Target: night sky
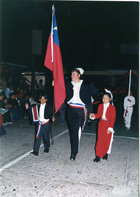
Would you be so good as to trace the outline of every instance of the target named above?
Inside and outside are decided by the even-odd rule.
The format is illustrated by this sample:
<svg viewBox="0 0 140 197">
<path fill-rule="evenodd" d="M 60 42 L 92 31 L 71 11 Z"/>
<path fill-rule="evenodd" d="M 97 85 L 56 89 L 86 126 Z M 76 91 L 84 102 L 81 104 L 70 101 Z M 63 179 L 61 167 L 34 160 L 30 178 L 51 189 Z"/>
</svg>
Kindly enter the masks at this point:
<svg viewBox="0 0 140 197">
<path fill-rule="evenodd" d="M 42 40 L 41 55 L 35 55 L 35 69 L 42 71 L 44 70 L 44 61 L 48 39 L 51 27 L 51 14 L 52 4 L 54 3 L 56 12 L 56 16 L 58 31 L 60 46 L 62 57 L 64 70 L 68 70 L 76 66 L 80 66 L 87 70 L 93 70 L 121 69 L 125 70 L 134 69 L 138 69 L 139 62 L 138 58 L 138 54 L 121 54 L 121 44 L 139 44 L 139 2 L 116 2 L 112 1 L 108 2 L 98 2 L 90 1 L 82 2 L 78 1 L 72 2 L 63 1 L 59 2 L 57 1 L 22 1 L 2 0 L 0 8 L 1 8 L 1 60 L 4 62 L 8 62 L 27 66 L 30 71 L 33 63 L 32 46 L 32 29 L 42 30 Z"/>
</svg>

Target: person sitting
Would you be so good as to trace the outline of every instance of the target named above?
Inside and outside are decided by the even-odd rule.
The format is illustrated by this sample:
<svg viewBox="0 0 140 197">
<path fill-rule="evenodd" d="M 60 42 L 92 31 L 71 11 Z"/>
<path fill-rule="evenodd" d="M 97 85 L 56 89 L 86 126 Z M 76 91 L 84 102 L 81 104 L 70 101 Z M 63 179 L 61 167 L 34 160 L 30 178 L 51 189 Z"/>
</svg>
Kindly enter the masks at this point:
<svg viewBox="0 0 140 197">
<path fill-rule="evenodd" d="M 21 89 L 20 90 L 18 95 L 19 99 L 22 99 L 24 95 L 24 89 L 23 88 Z"/>
<path fill-rule="evenodd" d="M 12 115 L 12 119 L 13 121 L 17 121 L 22 119 L 22 115 L 21 110 L 19 106 L 18 101 L 17 102 L 16 97 L 14 93 L 10 93 L 9 96 L 8 104 L 9 102 L 10 106 L 11 104 L 10 111 Z"/>
<path fill-rule="evenodd" d="M 0 93 L 4 94 L 3 95 L 4 97 L 5 93 L 3 87 L 3 85 L 4 84 L 0 83 Z"/>
<path fill-rule="evenodd" d="M 7 99 L 9 99 L 9 94 L 12 93 L 13 93 L 13 86 L 12 85 L 8 85 L 8 86 L 5 91 L 5 96 L 6 94 Z"/>
<path fill-rule="evenodd" d="M 8 108 L 8 107 L 12 107 L 11 106 L 7 104 L 6 106 L 5 103 L 7 102 L 7 98 L 2 95 L 4 94 L 0 93 L 0 107 L 1 113 L 3 117 L 3 125 L 12 124 L 11 119 L 10 112 Z"/>
</svg>

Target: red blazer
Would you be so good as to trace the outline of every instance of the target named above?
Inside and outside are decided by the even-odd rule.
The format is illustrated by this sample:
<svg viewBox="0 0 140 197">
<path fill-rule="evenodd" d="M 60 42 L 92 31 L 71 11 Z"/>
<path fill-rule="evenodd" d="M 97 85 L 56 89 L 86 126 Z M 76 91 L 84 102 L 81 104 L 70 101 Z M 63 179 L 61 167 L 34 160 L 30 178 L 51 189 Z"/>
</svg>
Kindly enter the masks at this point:
<svg viewBox="0 0 140 197">
<path fill-rule="evenodd" d="M 116 110 L 115 106 L 114 106 L 110 104 L 109 103 L 109 107 L 108 107 L 105 115 L 107 119 L 109 122 L 109 127 L 113 128 L 114 126 L 115 121 L 116 117 Z M 95 119 L 102 118 L 103 112 L 103 103 L 98 106 L 97 114 L 95 114 Z"/>
</svg>

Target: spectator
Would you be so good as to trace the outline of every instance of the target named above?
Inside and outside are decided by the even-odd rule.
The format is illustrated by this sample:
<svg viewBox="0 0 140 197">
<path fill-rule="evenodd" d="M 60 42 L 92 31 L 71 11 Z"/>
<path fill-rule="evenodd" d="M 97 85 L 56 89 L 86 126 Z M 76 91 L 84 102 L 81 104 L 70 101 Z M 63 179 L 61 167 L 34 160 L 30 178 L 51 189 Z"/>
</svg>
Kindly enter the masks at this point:
<svg viewBox="0 0 140 197">
<path fill-rule="evenodd" d="M 20 89 L 24 89 L 25 87 L 23 81 L 23 79 L 20 79 L 18 87 L 19 85 Z"/>
<path fill-rule="evenodd" d="M 10 93 L 9 96 L 9 98 L 8 103 L 13 106 L 10 107 L 10 111 L 12 115 L 12 119 L 13 121 L 17 121 L 22 119 L 22 115 L 21 108 L 20 109 L 17 99 L 16 101 L 16 97 L 14 93 Z"/>
<path fill-rule="evenodd" d="M 34 100 L 34 96 L 32 94 L 29 99 L 29 106 L 32 106 L 37 104 L 38 103 Z"/>
<path fill-rule="evenodd" d="M 11 119 L 10 112 L 8 108 L 12 106 L 8 105 L 7 101 L 8 100 L 4 100 L 8 98 L 2 96 L 4 95 L 1 93 L 0 94 L 0 110 L 2 111 L 0 111 L 3 117 L 3 121 L 4 123 L 3 124 L 5 125 L 13 123 L 11 121 Z M 6 102 L 7 104 L 5 104 Z"/>
<path fill-rule="evenodd" d="M 15 88 L 14 91 L 14 92 L 17 98 L 19 96 L 20 88 L 19 86 Z"/>
<path fill-rule="evenodd" d="M 39 87 L 36 79 L 35 84 L 35 90 L 38 90 Z"/>
<path fill-rule="evenodd" d="M 25 93 L 21 101 L 22 117 L 24 117 L 24 119 L 28 118 L 28 114 L 26 109 L 25 106 L 26 102 L 29 106 L 30 104 L 29 100 L 29 96 L 26 92 L 26 95 Z"/>
<path fill-rule="evenodd" d="M 29 85 L 27 89 L 27 92 L 25 93 L 27 93 L 29 97 L 33 94 L 32 93 L 31 85 Z"/>
<path fill-rule="evenodd" d="M 22 89 L 21 88 L 18 95 L 19 99 L 22 99 L 24 95 L 24 90 Z"/>
<path fill-rule="evenodd" d="M 9 94 L 12 93 L 13 93 L 13 86 L 11 85 L 9 85 L 5 91 L 5 96 L 6 94 L 7 99 L 9 99 Z"/>
<path fill-rule="evenodd" d="M 0 83 L 4 84 L 3 85 L 3 90 L 5 91 L 7 87 L 7 84 L 5 76 L 4 75 L 0 81 Z"/>
<path fill-rule="evenodd" d="M 13 82 L 12 77 L 10 77 L 7 82 L 7 87 L 12 86 L 13 86 Z"/>
<path fill-rule="evenodd" d="M 40 78 L 39 82 L 38 86 L 39 84 L 39 90 L 43 90 L 44 88 L 43 84 L 43 80 L 41 79 Z"/>
<path fill-rule="evenodd" d="M 0 93 L 2 93 L 4 97 L 5 93 L 3 89 L 3 85 L 4 84 L 0 83 Z"/>
</svg>

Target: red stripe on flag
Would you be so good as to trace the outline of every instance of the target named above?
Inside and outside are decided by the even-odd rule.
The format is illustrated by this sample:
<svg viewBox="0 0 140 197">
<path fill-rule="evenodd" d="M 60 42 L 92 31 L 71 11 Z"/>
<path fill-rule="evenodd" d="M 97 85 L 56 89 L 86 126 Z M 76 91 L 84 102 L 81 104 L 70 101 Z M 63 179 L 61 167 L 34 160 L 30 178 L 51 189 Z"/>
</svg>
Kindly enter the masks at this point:
<svg viewBox="0 0 140 197">
<path fill-rule="evenodd" d="M 54 85 L 54 97 L 55 109 L 55 113 L 57 112 L 63 103 L 66 97 L 65 83 L 64 78 L 63 67 L 61 54 L 59 45 L 54 42 L 53 42 L 53 46 L 52 48 L 51 41 L 51 32 L 49 36 L 48 42 L 45 59 L 44 64 L 44 65 L 52 71 L 53 71 Z M 54 29 L 54 27 L 52 28 L 54 32 L 56 33 L 52 34 L 58 38 L 57 26 Z M 53 63 L 52 60 L 52 52 L 53 54 Z M 59 41 L 57 38 L 57 43 L 59 43 Z M 55 18 L 55 13 L 54 16 Z M 54 24 L 53 22 L 52 24 Z M 54 41 L 54 39 L 52 40 Z"/>
</svg>

